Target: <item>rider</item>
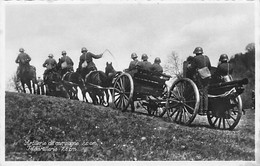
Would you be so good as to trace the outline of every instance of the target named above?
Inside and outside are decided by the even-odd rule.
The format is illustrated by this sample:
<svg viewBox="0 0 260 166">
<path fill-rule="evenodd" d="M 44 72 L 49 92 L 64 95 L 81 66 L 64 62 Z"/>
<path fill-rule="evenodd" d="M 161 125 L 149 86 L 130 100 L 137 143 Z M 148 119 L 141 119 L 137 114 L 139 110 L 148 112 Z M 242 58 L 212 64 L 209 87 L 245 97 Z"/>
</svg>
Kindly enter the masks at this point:
<svg viewBox="0 0 260 166">
<path fill-rule="evenodd" d="M 220 77 L 220 79 L 226 82 L 231 81 L 230 75 L 233 73 L 233 65 L 228 62 L 228 58 L 229 59 L 227 54 L 221 54 L 219 59 L 219 63 L 217 69 L 216 73 L 217 71 L 217 73 Z"/>
<path fill-rule="evenodd" d="M 79 72 L 83 77 L 86 74 L 87 74 L 91 71 L 97 70 L 95 63 L 93 62 L 93 58 L 96 59 L 98 59 L 102 57 L 103 55 L 103 53 L 102 53 L 98 55 L 92 54 L 94 53 L 88 52 L 88 51 L 84 46 L 81 50 L 82 55 L 80 56 L 79 63 L 77 70 L 77 72 Z M 83 69 L 86 68 L 86 72 L 87 73 L 83 73 Z"/>
<path fill-rule="evenodd" d="M 161 65 L 160 66 L 161 61 L 159 57 L 156 57 L 154 61 L 154 62 L 150 68 L 150 70 L 158 73 L 163 73 L 163 69 Z"/>
<path fill-rule="evenodd" d="M 43 67 L 46 67 L 46 69 L 43 75 L 44 77 L 44 82 L 46 79 L 46 77 L 48 73 L 54 70 L 55 70 L 55 69 L 57 65 L 57 63 L 55 59 L 53 59 L 53 54 L 49 54 L 48 56 L 49 58 L 45 60 L 44 64 L 43 62 Z"/>
<path fill-rule="evenodd" d="M 61 75 L 63 76 L 66 72 L 71 72 L 75 71 L 73 69 L 73 67 L 74 64 L 72 60 L 69 56 L 65 55 L 67 54 L 66 51 L 62 51 L 62 56 L 64 56 L 60 58 L 60 60 L 62 71 Z"/>
<path fill-rule="evenodd" d="M 19 63 L 19 65 L 17 69 L 17 80 L 20 81 L 21 77 L 21 70 L 24 68 L 29 68 L 30 66 L 29 62 L 31 61 L 31 57 L 26 53 L 25 53 L 23 48 L 20 48 L 19 51 L 20 52 L 16 60 L 14 61 L 17 63 Z"/>
<path fill-rule="evenodd" d="M 200 97 L 200 107 L 199 114 L 206 114 L 206 113 L 208 109 L 208 94 L 209 78 L 202 79 L 198 73 L 198 70 L 207 66 L 210 71 L 211 65 L 209 58 L 205 55 L 203 55 L 203 49 L 200 47 L 196 47 L 193 52 L 193 54 L 196 54 L 196 56 L 194 56 L 193 60 L 189 66 L 188 64 L 188 70 L 192 70 L 196 71 L 195 78 L 197 80 L 194 80 L 196 83 L 199 89 Z"/>
<path fill-rule="evenodd" d="M 142 62 L 141 62 L 137 65 L 141 67 L 139 68 L 149 71 L 152 64 L 148 61 L 148 58 L 147 54 L 142 54 L 142 58 L 141 56 Z"/>
</svg>

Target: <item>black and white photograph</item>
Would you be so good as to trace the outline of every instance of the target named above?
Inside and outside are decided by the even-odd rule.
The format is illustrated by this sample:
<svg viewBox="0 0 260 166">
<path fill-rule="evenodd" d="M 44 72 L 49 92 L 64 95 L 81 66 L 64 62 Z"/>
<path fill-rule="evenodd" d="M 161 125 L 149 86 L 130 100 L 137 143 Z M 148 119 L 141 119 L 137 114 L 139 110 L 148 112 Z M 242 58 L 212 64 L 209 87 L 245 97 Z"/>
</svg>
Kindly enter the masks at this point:
<svg viewBox="0 0 260 166">
<path fill-rule="evenodd" d="M 259 113 L 255 98 L 259 93 L 259 78 L 255 72 L 259 70 L 257 52 L 259 55 L 259 1 L 255 0 L 212 1 L 144 0 L 100 0 L 80 1 L 45 0 L 41 1 L 1 1 L 1 25 L 0 29 L 1 41 L 1 121 L 0 125 L 1 137 L 1 165 L 69 165 L 73 164 L 86 165 L 187 165 L 260 165 L 259 154 Z"/>
</svg>

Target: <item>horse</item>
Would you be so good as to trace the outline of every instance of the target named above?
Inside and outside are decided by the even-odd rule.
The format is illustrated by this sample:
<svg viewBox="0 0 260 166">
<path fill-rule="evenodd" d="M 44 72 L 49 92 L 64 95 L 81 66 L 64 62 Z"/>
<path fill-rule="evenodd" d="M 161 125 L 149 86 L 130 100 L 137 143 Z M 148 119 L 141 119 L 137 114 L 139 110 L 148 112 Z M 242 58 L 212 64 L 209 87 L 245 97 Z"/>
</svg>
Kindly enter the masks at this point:
<svg viewBox="0 0 260 166">
<path fill-rule="evenodd" d="M 87 101 L 85 94 L 86 94 L 86 88 L 85 83 L 80 74 L 76 72 L 68 72 L 64 74 L 62 78 L 63 83 L 68 92 L 70 96 L 70 99 L 74 99 L 79 100 L 78 95 L 78 91 L 77 87 L 79 87 L 81 90 L 83 98 L 83 102 L 85 100 Z"/>
<path fill-rule="evenodd" d="M 74 99 L 79 100 L 78 95 L 78 91 L 77 87 L 79 87 L 81 90 L 83 98 L 83 102 L 85 100 L 87 101 L 85 94 L 86 94 L 86 89 L 83 77 L 77 72 L 70 71 L 70 69 L 66 68 L 62 69 L 61 64 L 62 64 L 60 58 L 58 62 L 58 63 L 55 69 L 57 71 L 61 74 L 62 78 L 63 85 L 64 85 L 69 94 L 70 98 L 70 99 Z"/>
<path fill-rule="evenodd" d="M 108 106 L 109 104 L 109 90 L 105 88 L 112 86 L 112 82 L 115 75 L 117 73 L 113 67 L 112 64 L 107 62 L 106 65 L 105 72 L 98 70 L 100 71 L 91 71 L 90 73 L 86 75 L 85 79 L 86 85 L 88 88 L 88 92 L 94 104 L 103 104 L 104 106 Z M 99 86 L 99 88 L 98 88 L 95 86 Z M 106 97 L 106 102 L 105 99 L 105 95 Z"/>
<path fill-rule="evenodd" d="M 46 95 L 50 96 L 54 96 L 59 97 L 69 98 L 69 95 L 62 83 L 61 76 L 58 72 L 51 70 L 53 71 L 48 72 L 44 81 L 44 84 L 46 88 Z"/>
<path fill-rule="evenodd" d="M 36 68 L 33 66 L 29 65 L 29 63 L 26 64 L 21 66 L 20 71 L 21 69 L 20 74 L 20 79 L 24 94 L 25 92 L 26 94 L 25 85 L 26 84 L 30 92 L 31 95 L 32 93 L 32 86 L 33 88 L 33 93 L 36 94 L 36 90 L 35 85 L 37 84 L 36 77 Z"/>
</svg>

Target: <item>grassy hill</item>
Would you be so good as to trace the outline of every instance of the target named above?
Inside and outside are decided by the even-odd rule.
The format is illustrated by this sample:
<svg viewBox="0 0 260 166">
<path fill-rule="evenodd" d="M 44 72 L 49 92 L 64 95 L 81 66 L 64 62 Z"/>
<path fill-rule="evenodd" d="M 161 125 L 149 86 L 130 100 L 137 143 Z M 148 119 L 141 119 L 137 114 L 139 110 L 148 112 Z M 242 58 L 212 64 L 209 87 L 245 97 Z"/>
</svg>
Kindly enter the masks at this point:
<svg viewBox="0 0 260 166">
<path fill-rule="evenodd" d="M 79 101 L 74 101 L 61 98 L 34 95 L 19 93 L 6 92 L 5 100 L 5 150 L 6 154 L 5 159 L 8 161 L 22 160 L 45 161 L 63 160 L 81 161 L 106 160 L 104 161 L 147 160 L 255 160 L 255 142 L 254 111 L 248 110 L 234 131 L 223 131 L 210 128 L 205 117 L 196 117 L 195 121 L 191 127 L 184 126 L 168 122 L 164 119 L 149 116 L 138 113 L 123 112 L 107 107 L 97 106 Z"/>
</svg>

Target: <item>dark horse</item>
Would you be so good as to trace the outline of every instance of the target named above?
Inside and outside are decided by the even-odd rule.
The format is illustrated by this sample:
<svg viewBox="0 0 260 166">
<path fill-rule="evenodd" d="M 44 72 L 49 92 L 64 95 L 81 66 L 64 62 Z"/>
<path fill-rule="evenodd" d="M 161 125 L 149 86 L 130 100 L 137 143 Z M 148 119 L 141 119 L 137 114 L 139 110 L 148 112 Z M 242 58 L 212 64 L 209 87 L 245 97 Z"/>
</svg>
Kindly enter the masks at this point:
<svg viewBox="0 0 260 166">
<path fill-rule="evenodd" d="M 112 63 L 106 63 L 106 65 L 105 72 L 101 71 L 92 71 L 88 74 L 86 75 L 85 80 L 86 84 L 88 88 L 88 92 L 94 104 L 101 104 L 105 106 L 108 106 L 109 100 L 109 87 L 113 86 L 112 85 L 112 81 L 114 77 L 114 76 L 117 72 L 114 69 L 112 65 Z M 106 102 L 105 99 L 105 95 L 106 97 Z"/>
<path fill-rule="evenodd" d="M 29 65 L 28 61 L 27 63 L 21 66 L 20 71 L 21 69 L 20 74 L 21 82 L 24 94 L 25 92 L 26 94 L 25 85 L 26 84 L 31 94 L 32 94 L 32 86 L 33 88 L 33 93 L 36 94 L 36 90 L 35 86 L 37 82 L 36 79 L 36 68 L 33 66 Z"/>
<path fill-rule="evenodd" d="M 70 96 L 70 99 L 74 99 L 79 100 L 78 95 L 78 91 L 77 87 L 79 87 L 81 90 L 83 96 L 83 100 L 84 100 L 86 91 L 85 83 L 80 74 L 76 72 L 69 72 L 65 73 L 62 79 L 63 81 L 63 83 L 67 90 Z"/>
<path fill-rule="evenodd" d="M 79 100 L 78 95 L 78 87 L 80 88 L 83 96 L 83 100 L 84 100 L 86 91 L 85 83 L 84 80 L 79 73 L 75 72 L 69 71 L 66 69 L 62 69 L 61 67 L 61 63 L 60 58 L 57 66 L 56 69 L 61 75 L 62 77 L 62 82 L 66 89 L 69 94 L 70 98 L 70 99 L 74 99 Z"/>
<path fill-rule="evenodd" d="M 57 72 L 53 70 L 49 72 L 48 73 L 46 76 L 46 80 L 45 78 L 44 82 L 46 89 L 46 95 L 60 97 L 69 98 L 69 95 L 66 90 L 63 84 L 62 85 L 61 75 Z"/>
</svg>

